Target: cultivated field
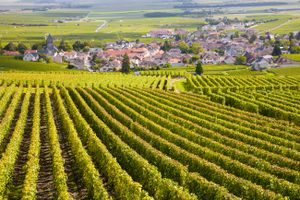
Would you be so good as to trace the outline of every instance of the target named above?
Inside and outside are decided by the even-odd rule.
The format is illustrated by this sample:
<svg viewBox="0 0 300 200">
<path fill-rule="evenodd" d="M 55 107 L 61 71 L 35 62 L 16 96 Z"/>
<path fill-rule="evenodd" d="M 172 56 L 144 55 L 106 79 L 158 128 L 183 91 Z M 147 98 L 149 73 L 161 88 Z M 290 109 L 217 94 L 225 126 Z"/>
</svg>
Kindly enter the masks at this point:
<svg viewBox="0 0 300 200">
<path fill-rule="evenodd" d="M 67 64 L 46 64 L 21 61 L 11 57 L 0 56 L 0 200 L 30 200 L 34 199 L 87 200 L 197 200 L 241 200 L 300 200 L 300 67 L 273 68 L 265 71 L 251 71 L 250 67 L 237 65 L 203 65 L 204 75 L 194 76 L 195 66 L 142 71 L 136 73 L 122 74 L 118 72 L 96 73 L 67 69 Z M 41 2 L 35 7 L 35 0 L 16 2 L 12 0 L 0 0 L 0 4 L 5 2 L 0 15 L 0 39 L 2 46 L 9 42 L 24 42 L 27 46 L 44 41 L 44 36 L 50 32 L 54 37 L 56 46 L 62 38 L 71 44 L 77 40 L 101 43 L 122 39 L 135 40 L 151 30 L 163 28 L 195 30 L 205 22 L 203 18 L 172 17 L 158 18 L 144 18 L 144 13 L 157 12 L 184 12 L 173 7 L 182 1 L 140 0 L 94 0 L 74 2 L 72 8 L 35 11 L 30 9 L 59 5 L 58 1 Z M 300 16 L 298 12 L 266 13 L 265 9 L 274 7 L 252 7 L 244 13 L 243 8 L 221 10 L 232 18 L 264 20 L 278 19 L 254 27 L 260 32 L 270 31 L 281 34 L 300 30 Z M 289 4 L 281 8 L 295 8 L 300 3 L 295 0 L 288 0 Z M 194 1 L 200 3 L 211 3 L 236 2 L 228 0 Z M 15 12 L 14 6 L 22 5 L 29 9 Z M 282 55 L 296 61 L 300 61 L 299 55 Z M 2 10 L 7 8 L 14 10 L 8 12 Z M 154 39 L 142 39 L 144 43 Z M 84 9 L 75 9 L 83 5 Z"/>
<path fill-rule="evenodd" d="M 62 38 L 72 43 L 78 40 L 84 40 L 102 42 L 115 41 L 120 39 L 135 40 L 151 30 L 161 28 L 173 29 L 176 28 L 183 28 L 191 31 L 195 30 L 204 23 L 204 18 L 171 17 L 159 18 L 145 18 L 144 14 L 152 12 L 168 12 L 166 13 L 182 12 L 181 10 L 172 8 L 171 4 L 166 8 L 163 4 L 149 3 L 142 2 L 144 6 L 136 4 L 137 9 L 114 10 L 106 4 L 106 10 L 102 12 L 103 7 L 96 7 L 92 9 L 57 9 L 46 11 L 33 12 L 31 11 L 1 13 L 0 18 L 0 42 L 5 43 L 10 41 L 15 42 L 23 42 L 29 45 L 38 42 L 42 42 L 46 34 L 51 33 L 56 39 L 57 44 Z M 288 12 L 284 11 L 276 13 L 267 13 L 262 9 L 268 9 L 259 7 L 253 11 L 249 10 L 243 14 L 234 14 L 238 11 L 226 11 L 231 14 L 217 15 L 215 18 L 230 15 L 230 18 L 249 19 L 247 20 L 255 19 L 259 21 L 272 20 L 277 20 L 261 24 L 255 27 L 258 31 L 263 32 L 270 31 L 273 33 L 285 34 L 293 31 L 298 31 L 300 26 L 300 17 L 299 12 L 295 11 Z M 69 22 L 60 23 L 57 21 L 62 21 L 67 19 Z M 150 42 L 150 39 L 141 39 L 145 42 Z M 103 28 L 96 30 L 104 24 Z M 144 5 L 147 5 L 147 9 L 145 9 Z"/>
<path fill-rule="evenodd" d="M 280 199 L 284 197 L 291 199 L 299 199 L 300 184 L 299 180 L 300 142 L 300 80 L 299 76 L 237 76 L 211 76 L 193 77 L 187 74 L 187 86 L 191 92 L 173 93 L 170 87 L 175 79 L 171 79 L 171 74 L 162 76 L 140 76 L 113 74 L 18 72 L 2 72 L 0 76 L 1 81 L 0 92 L 0 176 L 0 199 L 190 199 Z"/>
<path fill-rule="evenodd" d="M 55 43 L 58 44 L 62 38 L 73 44 L 76 40 L 84 41 L 82 40 L 91 41 L 97 43 L 120 40 L 121 39 L 131 40 L 133 41 L 139 38 L 143 41 L 150 42 L 150 40 L 141 38 L 141 36 L 154 29 L 166 28 L 167 29 L 183 28 L 189 30 L 196 30 L 198 26 L 204 23 L 204 19 L 194 18 L 173 17 L 167 18 L 144 18 L 143 14 L 151 11 L 119 12 L 104 12 L 77 10 L 52 10 L 52 11 L 25 13 L 16 13 L 0 14 L 0 41 L 2 41 L 2 46 L 9 42 L 22 42 L 28 45 L 32 45 L 34 43 L 43 42 L 47 34 L 51 33 L 56 40 Z M 67 18 L 72 18 L 72 21 L 61 23 L 55 22 L 58 20 L 63 20 Z M 102 24 L 106 24 L 100 29 L 98 29 Z"/>
</svg>

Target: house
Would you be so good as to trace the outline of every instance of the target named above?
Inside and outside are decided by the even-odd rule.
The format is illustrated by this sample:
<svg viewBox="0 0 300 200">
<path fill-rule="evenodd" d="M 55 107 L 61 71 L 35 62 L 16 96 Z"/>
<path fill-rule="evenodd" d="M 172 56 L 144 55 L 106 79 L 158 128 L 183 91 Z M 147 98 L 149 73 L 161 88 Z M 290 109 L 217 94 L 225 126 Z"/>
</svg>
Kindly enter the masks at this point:
<svg viewBox="0 0 300 200">
<path fill-rule="evenodd" d="M 275 66 L 274 62 L 273 57 L 272 55 L 265 55 L 265 56 L 257 58 L 252 64 L 252 66 L 251 64 L 252 70 L 256 71 L 260 71 L 265 70 L 271 68 Z"/>
<path fill-rule="evenodd" d="M 73 51 L 69 52 L 64 52 L 63 55 L 63 59 L 69 62 L 69 61 L 74 59 L 77 58 L 77 52 L 76 51 Z"/>
<path fill-rule="evenodd" d="M 102 52 L 103 51 L 102 48 L 90 48 L 88 53 L 91 55 L 96 55 Z"/>
<path fill-rule="evenodd" d="M 224 22 L 220 22 L 220 23 L 216 25 L 217 30 L 224 30 L 226 28 L 226 24 Z"/>
<path fill-rule="evenodd" d="M 234 57 L 230 56 L 225 56 L 224 60 L 223 58 L 223 63 L 226 64 L 234 64 L 236 59 Z"/>
<path fill-rule="evenodd" d="M 154 30 L 145 35 L 145 37 L 157 38 L 168 39 L 172 38 L 174 35 L 175 34 L 171 31 L 166 29 L 160 29 L 158 30 Z"/>
<path fill-rule="evenodd" d="M 78 69 L 87 69 L 87 68 L 92 66 L 91 59 L 91 57 L 86 53 L 78 53 L 76 57 L 74 58 L 69 60 L 70 65 Z"/>
<path fill-rule="evenodd" d="M 84 62 L 84 66 L 89 67 L 91 67 L 91 58 L 89 54 L 85 53 L 78 53 L 77 56 L 77 58 L 83 61 Z"/>
<path fill-rule="evenodd" d="M 54 63 L 62 63 L 63 61 L 63 54 L 55 53 L 53 57 L 52 58 Z"/>
<path fill-rule="evenodd" d="M 24 55 L 23 60 L 24 61 L 31 61 L 35 62 L 39 60 L 39 55 L 36 53 L 28 53 Z"/>
<path fill-rule="evenodd" d="M 70 65 L 76 68 L 77 69 L 81 69 L 81 70 L 86 68 L 84 60 L 83 60 L 79 58 L 75 58 L 71 60 L 70 61 Z"/>
<path fill-rule="evenodd" d="M 176 35 L 184 35 L 182 36 L 188 35 L 189 32 L 183 29 L 176 29 L 174 33 Z"/>
<path fill-rule="evenodd" d="M 123 57 L 126 53 L 132 60 L 132 58 L 137 57 L 140 59 L 151 56 L 147 48 L 132 48 L 130 49 L 109 49 L 105 51 L 104 51 L 103 55 L 108 58 L 115 57 Z"/>
<path fill-rule="evenodd" d="M 174 67 L 181 67 L 185 65 L 182 60 L 183 59 L 177 58 L 171 58 L 167 60 L 167 63 L 169 63 Z"/>
<path fill-rule="evenodd" d="M 172 48 L 174 49 L 171 49 L 167 52 L 165 53 L 168 54 L 170 56 L 177 57 L 175 56 L 180 56 L 181 54 L 181 50 L 177 48 Z"/>
<path fill-rule="evenodd" d="M 26 50 L 24 53 L 24 55 L 29 54 L 37 54 L 39 52 L 36 50 Z"/>
<path fill-rule="evenodd" d="M 273 47 L 271 46 L 262 46 L 260 47 L 259 47 L 254 50 L 254 55 L 258 57 L 261 57 L 265 55 L 271 55 L 273 51 Z"/>
<path fill-rule="evenodd" d="M 229 45 L 225 47 L 225 55 L 232 56 L 236 57 L 235 56 L 243 55 L 244 53 L 244 49 L 240 46 L 242 45 Z"/>
<path fill-rule="evenodd" d="M 207 32 L 211 31 L 215 31 L 218 29 L 216 28 L 218 27 L 209 25 L 205 25 L 201 27 L 201 30 Z"/>
<path fill-rule="evenodd" d="M 20 56 L 20 53 L 17 51 L 4 51 L 3 55 L 6 56 Z"/>
<path fill-rule="evenodd" d="M 200 58 L 202 63 L 205 64 L 216 64 L 220 63 L 220 59 L 219 55 L 215 52 L 206 52 L 202 54 L 201 54 Z"/>
<path fill-rule="evenodd" d="M 120 71 L 122 67 L 122 62 L 119 60 L 115 59 L 115 60 L 108 62 L 103 66 L 100 68 L 100 72 L 118 71 Z"/>
<path fill-rule="evenodd" d="M 143 60 L 140 64 L 140 66 L 146 69 L 147 69 L 155 67 L 160 65 L 159 64 L 153 60 Z"/>
<path fill-rule="evenodd" d="M 251 63 L 253 63 L 256 59 L 254 55 L 253 54 L 253 53 L 247 51 L 244 55 L 247 59 L 247 65 L 251 65 Z"/>
</svg>

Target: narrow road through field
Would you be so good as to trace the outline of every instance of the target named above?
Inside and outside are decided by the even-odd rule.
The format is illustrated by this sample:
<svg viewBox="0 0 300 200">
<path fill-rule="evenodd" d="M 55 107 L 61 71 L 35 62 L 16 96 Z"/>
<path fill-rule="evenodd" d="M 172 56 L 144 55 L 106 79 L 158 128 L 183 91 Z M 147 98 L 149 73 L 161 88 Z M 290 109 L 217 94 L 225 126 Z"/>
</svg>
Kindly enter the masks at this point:
<svg viewBox="0 0 300 200">
<path fill-rule="evenodd" d="M 97 27 L 98 28 L 94 31 L 97 33 L 102 29 L 106 27 L 108 23 L 106 22 L 108 21 L 104 21 L 104 23 Z"/>
<path fill-rule="evenodd" d="M 289 20 L 271 29 L 269 29 L 269 31 L 273 31 L 280 28 L 285 25 L 289 23 L 291 20 Z"/>
</svg>

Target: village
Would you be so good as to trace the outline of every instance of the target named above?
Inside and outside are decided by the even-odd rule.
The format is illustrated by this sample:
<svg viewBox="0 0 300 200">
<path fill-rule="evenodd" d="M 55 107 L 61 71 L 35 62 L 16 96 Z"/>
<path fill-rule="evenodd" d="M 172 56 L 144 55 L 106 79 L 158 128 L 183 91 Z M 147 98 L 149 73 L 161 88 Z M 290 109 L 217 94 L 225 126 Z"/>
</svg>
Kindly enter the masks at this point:
<svg viewBox="0 0 300 200">
<path fill-rule="evenodd" d="M 105 72 L 120 71 L 122 66 L 122 62 L 124 55 L 128 55 L 131 63 L 131 69 L 136 70 L 159 69 L 159 68 L 178 67 L 193 65 L 199 61 L 206 65 L 211 64 L 246 65 L 250 66 L 253 70 L 261 70 L 278 67 L 299 66 L 297 62 L 281 57 L 281 54 L 300 53 L 300 32 L 294 32 L 284 35 L 274 35 L 270 32 L 264 33 L 258 33 L 251 27 L 255 26 L 255 22 L 245 22 L 223 19 L 208 21 L 209 23 L 197 29 L 199 30 L 191 32 L 181 29 L 170 30 L 166 29 L 153 30 L 141 37 L 144 38 L 151 38 L 154 40 L 148 44 L 142 43 L 139 39 L 135 41 L 128 41 L 122 40 L 111 43 L 106 43 L 102 48 L 98 47 L 90 47 L 77 42 L 77 46 L 74 43 L 73 48 L 66 49 L 54 46 L 54 39 L 50 33 L 47 37 L 45 46 L 39 49 L 25 49 L 23 53 L 4 47 L 3 55 L 10 56 L 22 56 L 23 61 L 30 61 L 35 62 L 49 60 L 56 63 L 68 63 L 69 67 L 74 69 Z M 76 47 L 81 44 L 81 49 Z"/>
</svg>

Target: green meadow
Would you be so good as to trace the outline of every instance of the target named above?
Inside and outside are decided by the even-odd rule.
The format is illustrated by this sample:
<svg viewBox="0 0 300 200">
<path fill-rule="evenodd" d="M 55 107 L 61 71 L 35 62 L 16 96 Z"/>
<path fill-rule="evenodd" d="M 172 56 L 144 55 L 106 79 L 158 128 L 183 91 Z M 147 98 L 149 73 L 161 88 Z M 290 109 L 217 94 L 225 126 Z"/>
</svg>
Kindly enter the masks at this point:
<svg viewBox="0 0 300 200">
<path fill-rule="evenodd" d="M 54 63 L 48 64 L 37 62 L 27 62 L 20 60 L 15 59 L 14 57 L 0 56 L 0 71 L 67 71 L 66 66 L 67 68 L 67 64 L 58 64 Z"/>
<path fill-rule="evenodd" d="M 283 55 L 284 57 L 289 59 L 292 60 L 299 62 L 300 62 L 300 54 L 287 54 Z"/>
<path fill-rule="evenodd" d="M 164 28 L 169 29 L 183 28 L 189 30 L 196 30 L 200 25 L 204 23 L 204 19 L 194 18 L 173 17 L 163 18 L 144 18 L 143 14 L 147 12 L 151 12 L 154 10 L 145 11 L 143 10 L 139 11 L 101 12 L 94 12 L 71 10 L 53 10 L 45 12 L 18 13 L 0 14 L 0 40 L 4 44 L 11 41 L 14 42 L 22 42 L 31 45 L 31 44 L 43 41 L 46 35 L 50 33 L 55 37 L 57 44 L 62 38 L 72 43 L 78 40 L 85 40 L 99 42 L 108 42 L 115 41 L 120 39 L 135 40 L 139 38 L 146 33 L 154 29 Z M 63 23 L 58 23 L 57 20 L 71 19 L 73 20 Z M 96 31 L 101 24 L 106 24 L 103 28 Z M 142 38 L 142 41 L 148 42 L 151 40 Z"/>
<path fill-rule="evenodd" d="M 0 18 L 0 40 L 3 45 L 10 41 L 15 42 L 22 42 L 29 45 L 43 41 L 46 35 L 50 33 L 55 37 L 57 44 L 62 38 L 71 43 L 77 40 L 86 40 L 101 43 L 115 41 L 120 39 L 135 40 L 139 38 L 144 42 L 149 42 L 153 40 L 148 38 L 141 38 L 142 35 L 154 29 L 158 29 L 162 28 L 167 29 L 185 29 L 190 31 L 197 30 L 197 28 L 205 23 L 203 18 L 172 17 L 156 18 L 145 18 L 143 14 L 151 12 L 166 12 L 171 13 L 182 12 L 177 9 L 163 9 L 161 8 L 157 10 L 153 9 L 127 10 L 114 11 L 109 10 L 105 12 L 97 10 L 56 9 L 48 11 L 34 12 L 28 11 L 24 12 L 6 13 L 1 13 Z M 277 20 L 260 24 L 254 28 L 262 33 L 268 31 L 281 34 L 300 30 L 300 13 L 294 12 L 282 12 L 280 13 L 260 13 L 230 14 L 230 18 L 236 17 L 242 19 L 255 19 L 259 21 L 276 19 Z M 70 21 L 63 23 L 56 22 L 59 20 L 64 20 L 69 19 Z M 97 28 L 104 24 L 103 28 L 97 30 Z M 215 17 L 221 17 L 224 15 L 218 15 Z"/>
<path fill-rule="evenodd" d="M 298 67 L 294 67 L 278 68 L 276 70 L 276 68 L 268 70 L 268 72 L 273 73 L 276 75 L 280 75 L 291 76 L 300 75 L 300 66 Z"/>
</svg>

